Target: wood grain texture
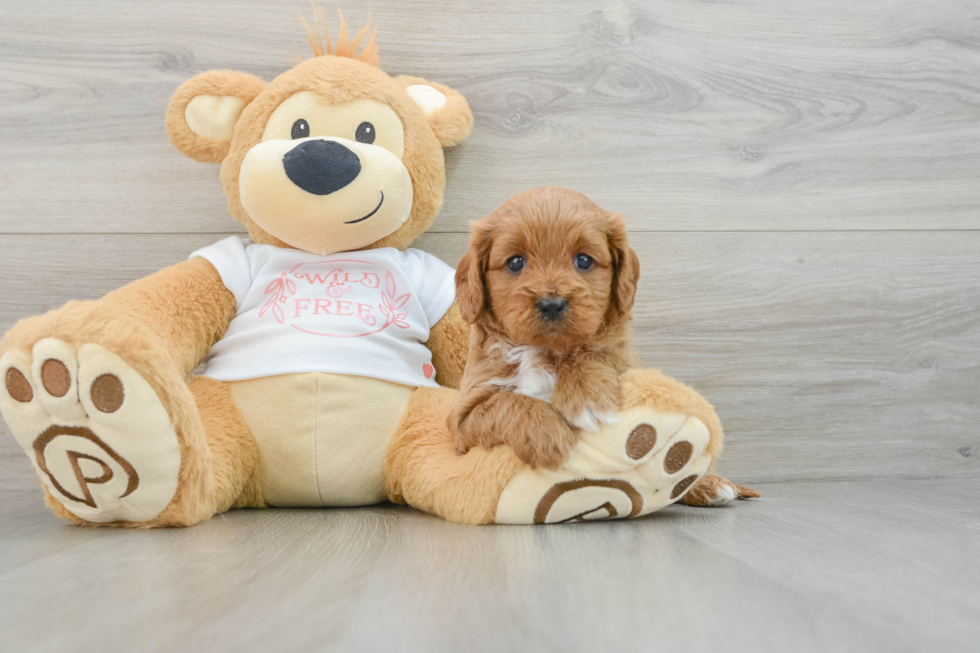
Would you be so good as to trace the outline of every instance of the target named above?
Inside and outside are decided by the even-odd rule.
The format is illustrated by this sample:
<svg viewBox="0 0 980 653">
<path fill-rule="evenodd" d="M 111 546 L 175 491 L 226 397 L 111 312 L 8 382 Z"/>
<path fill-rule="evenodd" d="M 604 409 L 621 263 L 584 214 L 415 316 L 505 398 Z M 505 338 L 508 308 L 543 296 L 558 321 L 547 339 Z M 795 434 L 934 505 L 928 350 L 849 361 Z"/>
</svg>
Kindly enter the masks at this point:
<svg viewBox="0 0 980 653">
<path fill-rule="evenodd" d="M 693 385 L 715 404 L 727 433 L 728 446 L 720 468 L 742 482 L 793 479 L 927 478 L 945 476 L 980 477 L 980 401 L 980 233 L 867 232 L 859 233 L 633 233 L 632 242 L 640 257 L 642 273 L 635 309 L 636 345 L 643 361 Z M 49 311 L 71 298 L 96 298 L 125 283 L 185 258 L 191 251 L 219 239 L 219 235 L 0 236 L 0 251 L 5 251 L 6 299 L 0 306 L 0 330 L 6 330 L 18 317 Z M 416 244 L 454 266 L 467 244 L 464 234 L 425 234 Z"/>
<path fill-rule="evenodd" d="M 139 650 L 278 651 L 342 650 L 387 651 L 648 651 L 652 650 L 797 651 L 972 651 L 980 634 L 980 573 L 974 559 L 980 540 L 980 487 L 971 481 L 947 480 L 767 484 L 761 487 L 765 499 L 717 509 L 672 508 L 637 521 L 535 528 L 458 526 L 402 508 L 236 511 L 190 529 L 140 532 L 75 529 L 60 522 L 44 509 L 38 493 L 12 492 L 0 506 L 0 630 L 7 651 L 97 650 L 107 652 Z"/>
<path fill-rule="evenodd" d="M 958 0 L 836 0 L 805 4 L 770 0 L 642 2 L 578 0 L 552 3 L 377 0 L 371 3 L 386 71 L 430 77 L 456 87 L 468 98 L 477 119 L 472 138 L 451 153 L 446 208 L 433 229 L 456 232 L 529 185 L 558 184 L 584 191 L 605 207 L 640 217 L 636 230 L 977 229 L 980 225 L 980 4 Z M 182 158 L 168 143 L 162 124 L 167 101 L 180 82 L 208 68 L 238 68 L 270 79 L 309 53 L 293 1 L 237 0 L 122 3 L 109 0 L 7 2 L 0 3 L 0 233 L 171 233 L 232 231 L 215 169 Z M 352 25 L 366 19 L 367 5 L 346 8 Z"/>
</svg>

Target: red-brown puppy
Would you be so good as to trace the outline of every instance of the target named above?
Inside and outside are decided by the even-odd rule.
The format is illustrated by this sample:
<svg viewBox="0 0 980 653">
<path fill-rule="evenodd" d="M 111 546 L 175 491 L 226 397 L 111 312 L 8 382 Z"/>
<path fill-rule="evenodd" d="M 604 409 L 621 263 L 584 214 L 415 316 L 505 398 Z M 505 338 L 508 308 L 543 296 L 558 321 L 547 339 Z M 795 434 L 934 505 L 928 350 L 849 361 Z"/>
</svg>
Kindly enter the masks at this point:
<svg viewBox="0 0 980 653">
<path fill-rule="evenodd" d="M 457 402 L 448 422 L 456 434 L 456 449 L 461 454 L 476 445 L 488 447 L 503 443 L 512 447 L 519 458 L 534 467 L 558 468 L 577 441 L 576 428 L 597 430 L 599 422 L 614 420 L 621 398 L 618 374 L 639 364 L 630 344 L 630 314 L 639 275 L 638 257 L 628 244 L 623 216 L 608 213 L 580 193 L 556 186 L 525 190 L 473 225 L 470 247 L 461 260 L 456 273 L 457 299 L 463 318 L 472 324 L 470 350 Z"/>
</svg>

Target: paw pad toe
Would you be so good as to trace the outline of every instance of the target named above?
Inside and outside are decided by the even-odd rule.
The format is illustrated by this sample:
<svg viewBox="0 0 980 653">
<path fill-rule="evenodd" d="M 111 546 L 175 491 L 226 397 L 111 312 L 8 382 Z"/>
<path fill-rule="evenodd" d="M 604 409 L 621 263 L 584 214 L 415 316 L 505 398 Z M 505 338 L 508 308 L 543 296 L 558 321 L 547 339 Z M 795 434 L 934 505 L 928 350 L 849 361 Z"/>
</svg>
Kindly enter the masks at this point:
<svg viewBox="0 0 980 653">
<path fill-rule="evenodd" d="M 91 385 L 90 392 L 93 405 L 100 411 L 104 413 L 113 413 L 121 407 L 125 395 L 122 382 L 116 375 L 109 373 L 105 373 L 96 378 Z"/>
<path fill-rule="evenodd" d="M 675 499 L 682 495 L 699 477 L 696 475 L 689 475 L 675 485 L 671 493 L 671 499 Z"/>
<path fill-rule="evenodd" d="M 71 374 L 67 367 L 63 362 L 53 358 L 45 360 L 41 367 L 41 381 L 46 391 L 51 395 L 55 397 L 63 397 L 68 391 L 71 385 Z"/>
<path fill-rule="evenodd" d="M 671 446 L 664 459 L 664 470 L 669 474 L 674 474 L 681 470 L 690 460 L 693 454 L 694 448 L 690 442 L 684 441 L 680 441 Z"/>
<path fill-rule="evenodd" d="M 17 401 L 23 403 L 29 403 L 33 398 L 33 389 L 24 374 L 16 368 L 12 367 L 7 370 L 5 377 L 5 383 L 7 391 L 12 398 Z"/>
<path fill-rule="evenodd" d="M 625 447 L 626 453 L 632 460 L 638 460 L 642 458 L 653 449 L 657 441 L 657 431 L 655 427 L 646 423 L 641 423 L 634 428 L 627 439 Z"/>
</svg>

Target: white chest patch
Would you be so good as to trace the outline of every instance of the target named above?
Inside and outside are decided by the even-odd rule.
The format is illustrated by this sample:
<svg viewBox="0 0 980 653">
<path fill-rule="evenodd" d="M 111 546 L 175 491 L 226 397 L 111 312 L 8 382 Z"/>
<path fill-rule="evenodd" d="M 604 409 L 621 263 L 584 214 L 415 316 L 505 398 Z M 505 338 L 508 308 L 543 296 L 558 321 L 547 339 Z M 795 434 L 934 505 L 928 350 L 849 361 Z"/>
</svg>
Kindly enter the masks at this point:
<svg viewBox="0 0 980 653">
<path fill-rule="evenodd" d="M 518 345 L 503 348 L 503 354 L 506 361 L 511 364 L 518 366 L 516 371 L 510 378 L 492 379 L 487 384 L 499 386 L 506 390 L 521 394 L 547 402 L 550 402 L 556 386 L 557 375 L 554 369 L 546 363 L 541 348 L 525 345 Z"/>
</svg>

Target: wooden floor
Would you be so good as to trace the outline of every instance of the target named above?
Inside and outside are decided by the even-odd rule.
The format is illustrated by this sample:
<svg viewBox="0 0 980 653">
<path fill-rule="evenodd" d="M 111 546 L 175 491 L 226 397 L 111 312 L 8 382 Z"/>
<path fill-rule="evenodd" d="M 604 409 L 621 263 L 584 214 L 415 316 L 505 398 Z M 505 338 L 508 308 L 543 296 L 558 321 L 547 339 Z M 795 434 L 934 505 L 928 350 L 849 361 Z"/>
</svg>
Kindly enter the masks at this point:
<svg viewBox="0 0 980 653">
<path fill-rule="evenodd" d="M 535 528 L 508 526 L 465 527 L 395 506 L 362 509 L 237 511 L 186 530 L 130 532 L 78 529 L 59 522 L 44 509 L 35 492 L 11 492 L 0 506 L 0 630 L 6 651 L 571 651 L 840 651 L 873 652 L 976 651 L 980 636 L 980 491 L 975 481 L 948 480 L 773 483 L 759 486 L 766 499 L 713 510 L 674 507 L 640 520 Z"/>
<path fill-rule="evenodd" d="M 607 209 L 626 213 L 643 272 L 636 311 L 638 348 L 645 361 L 695 386 L 716 405 L 728 435 L 721 471 L 764 492 L 762 501 L 706 511 L 677 508 L 638 522 L 550 528 L 464 528 L 401 509 L 239 512 L 182 532 L 124 533 L 70 528 L 46 512 L 27 459 L 0 425 L 0 650 L 320 650 L 607 650 L 856 650 L 976 650 L 980 643 L 980 30 L 980 3 L 963 0 L 718 0 L 499 2 L 371 0 L 384 69 L 447 83 L 467 96 L 476 118 L 471 139 L 449 153 L 444 211 L 418 245 L 454 265 L 465 246 L 468 224 L 527 186 L 558 183 L 585 192 Z M 169 145 L 162 123 L 167 101 L 180 82 L 205 69 L 236 68 L 271 79 L 309 51 L 295 10 L 310 12 L 305 2 L 262 0 L 0 0 L 0 333 L 20 318 L 105 293 L 242 228 L 228 216 L 216 169 L 184 158 Z M 367 18 L 367 2 L 342 6 L 354 26 Z"/>
</svg>

